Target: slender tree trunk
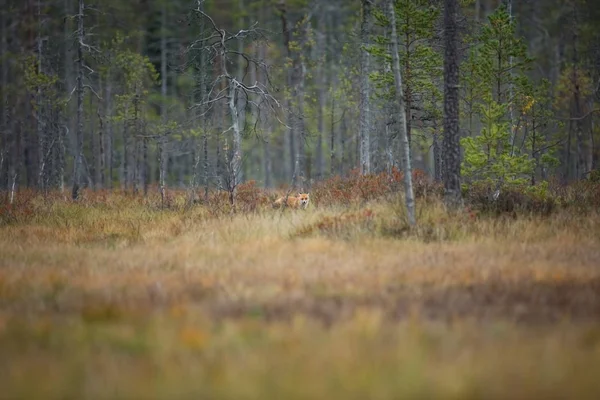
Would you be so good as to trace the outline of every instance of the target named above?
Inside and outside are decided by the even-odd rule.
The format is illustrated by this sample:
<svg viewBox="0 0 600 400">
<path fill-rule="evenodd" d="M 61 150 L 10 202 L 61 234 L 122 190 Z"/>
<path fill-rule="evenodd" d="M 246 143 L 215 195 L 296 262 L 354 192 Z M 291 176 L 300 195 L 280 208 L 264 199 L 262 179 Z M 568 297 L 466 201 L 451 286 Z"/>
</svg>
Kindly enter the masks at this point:
<svg viewBox="0 0 600 400">
<path fill-rule="evenodd" d="M 442 140 L 441 135 L 436 126 L 435 131 L 433 138 L 433 145 L 434 167 L 434 178 L 436 182 L 443 182 L 442 174 L 443 170 L 442 169 L 442 155 L 443 157 L 442 148 Z"/>
<path fill-rule="evenodd" d="M 208 199 L 210 183 L 209 170 L 210 166 L 209 155 L 208 128 L 208 119 L 205 115 L 202 120 L 202 130 L 203 134 L 202 138 L 203 154 L 203 170 L 204 192 L 204 200 L 207 201 Z"/>
<path fill-rule="evenodd" d="M 74 88 L 76 91 L 76 71 L 73 51 L 75 42 L 72 38 L 73 32 L 73 23 L 71 18 L 64 18 L 64 38 L 65 42 L 64 51 L 64 77 L 66 89 L 66 96 L 70 97 Z M 76 105 L 74 101 L 69 101 L 65 108 L 67 116 L 66 123 L 66 133 L 64 140 L 65 150 L 68 149 L 68 154 L 73 156 L 73 163 L 75 163 L 76 157 L 76 151 L 72 150 L 76 148 L 76 127 L 74 115 L 76 114 Z M 65 16 L 71 16 L 73 13 L 73 0 L 64 0 L 63 6 Z"/>
<path fill-rule="evenodd" d="M 91 159 L 91 168 L 94 168 L 90 171 L 90 178 L 92 181 L 92 187 L 94 190 L 97 189 L 99 183 L 98 176 L 98 147 L 97 138 L 95 133 L 94 118 L 92 119 L 94 106 L 93 101 L 94 100 L 92 96 L 89 96 L 88 109 L 88 113 L 89 117 L 87 125 L 89 126 L 88 131 L 90 147 Z"/>
<path fill-rule="evenodd" d="M 263 128 L 264 133 L 263 148 L 263 160 L 265 183 L 265 188 L 271 188 L 273 184 L 272 179 L 273 173 L 272 169 L 271 142 L 271 135 L 272 131 L 271 122 L 265 118 L 260 124 Z M 265 60 L 266 56 L 266 44 L 260 42 L 257 47 L 257 54 L 258 58 L 261 62 Z M 268 84 L 267 79 L 266 71 L 261 68 L 258 78 L 262 84 L 266 86 Z M 264 20 L 264 6 L 261 10 L 261 20 Z"/>
<path fill-rule="evenodd" d="M 336 158 L 335 139 L 336 141 L 335 132 L 335 97 L 334 93 L 336 89 L 332 88 L 331 93 L 332 93 L 331 98 L 330 123 L 330 146 L 329 150 L 330 156 L 330 175 L 331 177 L 335 175 L 336 167 Z"/>
<path fill-rule="evenodd" d="M 583 139 L 583 119 L 581 87 L 581 74 L 579 70 L 579 55 L 578 51 L 579 39 L 579 29 L 578 6 L 574 4 L 572 6 L 573 22 L 573 61 L 573 70 L 572 83 L 574 84 L 573 101 L 575 114 L 576 144 L 576 156 L 575 160 L 576 172 L 575 179 L 583 179 L 587 171 L 585 171 L 585 161 L 583 147 L 584 146 Z"/>
<path fill-rule="evenodd" d="M 513 107 L 514 102 L 513 95 L 514 91 L 513 78 L 513 58 L 512 54 L 509 58 L 509 98 L 507 99 L 509 106 L 510 138 L 511 156 L 513 153 L 515 148 L 516 134 L 516 128 L 514 106 Z M 510 23 L 512 23 L 513 15 L 512 4 L 512 0 L 505 0 L 509 17 Z"/>
<path fill-rule="evenodd" d="M 144 137 L 142 138 L 143 154 L 143 167 L 142 165 L 143 170 L 142 177 L 143 185 L 144 197 L 147 197 L 148 193 L 149 185 L 149 153 L 148 138 L 147 139 L 145 129 L 144 131 Z"/>
<path fill-rule="evenodd" d="M 209 170 L 210 166 L 209 157 L 208 125 L 207 107 L 203 106 L 201 107 L 202 119 L 202 140 L 203 162 L 204 199 L 206 201 L 208 201 L 210 183 Z M 206 59 L 206 54 L 204 50 L 202 50 L 200 56 L 200 66 L 201 70 L 200 83 L 200 101 L 204 102 L 207 91 L 209 66 Z M 205 27 L 204 18 L 201 23 L 201 34 L 204 34 Z M 199 6 L 202 11 L 204 10 L 204 3 L 200 3 Z"/>
<path fill-rule="evenodd" d="M 237 95 L 237 88 L 234 83 L 229 83 L 229 94 L 228 98 L 230 111 L 231 124 L 233 132 L 232 154 L 229 163 L 229 187 L 230 193 L 233 193 L 239 182 L 239 175 L 242 163 L 241 142 L 241 131 L 236 99 Z"/>
<path fill-rule="evenodd" d="M 45 169 L 47 164 L 45 159 L 46 149 L 45 149 L 47 142 L 45 134 L 45 111 L 43 95 L 41 86 L 38 86 L 36 92 L 36 107 L 35 111 L 36 117 L 36 125 L 38 145 L 38 180 L 37 184 L 38 190 L 45 190 L 44 184 L 46 172 Z M 42 27 L 41 2 L 37 0 L 37 35 L 36 39 L 37 49 L 38 74 L 41 76 L 44 72 L 43 48 Z"/>
<path fill-rule="evenodd" d="M 318 28 L 316 42 L 318 59 L 317 76 L 317 96 L 318 100 L 317 109 L 317 136 L 315 160 L 316 172 L 316 179 L 319 180 L 323 178 L 324 169 L 323 150 L 323 133 L 325 128 L 324 123 L 324 111 L 326 103 L 325 96 L 326 92 L 325 79 L 326 52 L 325 45 L 325 19 L 326 17 L 324 9 L 318 17 Z"/>
<path fill-rule="evenodd" d="M 407 130 L 406 112 L 405 108 L 399 57 L 398 35 L 396 29 L 396 20 L 393 0 L 388 0 L 388 9 L 392 30 L 391 35 L 392 67 L 394 75 L 399 120 L 400 124 L 400 134 L 401 152 L 404 170 L 404 176 L 405 198 L 409 225 L 414 226 L 416 222 L 415 204 L 412 181 L 412 173 L 409 144 Z"/>
<path fill-rule="evenodd" d="M 534 167 L 531 176 L 531 184 L 533 187 L 536 183 L 536 175 L 539 168 L 539 158 L 537 148 L 537 135 L 536 128 L 535 111 L 536 107 L 535 104 L 532 108 L 532 119 L 531 150 L 531 156 L 534 161 Z"/>
<path fill-rule="evenodd" d="M 284 135 L 284 155 L 290 153 L 286 163 L 284 158 L 284 168 L 286 179 L 290 179 L 294 180 L 296 168 L 295 131 L 294 116 L 292 108 L 292 102 L 289 94 L 286 94 L 285 99 L 284 106 L 287 111 L 287 115 L 286 122 L 289 127 Z M 285 0 L 281 0 L 279 5 L 280 7 L 284 48 L 285 48 L 287 59 L 287 63 L 291 63 L 293 59 L 292 51 L 290 47 L 291 37 L 291 30 L 287 15 L 287 10 Z M 288 67 L 286 70 L 286 86 L 288 90 L 292 90 L 293 84 L 293 69 Z M 296 181 L 291 183 L 295 185 Z"/>
<path fill-rule="evenodd" d="M 444 10 L 444 42 L 445 46 L 444 65 L 444 154 L 443 171 L 446 203 L 450 208 L 458 207 L 461 203 L 460 168 L 459 115 L 459 96 L 458 31 L 457 23 L 458 13 L 458 0 L 446 0 Z"/>
<path fill-rule="evenodd" d="M 588 171 L 592 171 L 596 169 L 595 160 L 596 151 L 595 150 L 595 143 L 594 138 L 595 124 L 594 115 L 590 113 L 589 120 L 589 139 L 590 143 L 588 147 L 587 162 L 588 167 Z M 592 97 L 589 101 L 589 108 L 591 111 L 594 107 L 594 98 Z"/>
<path fill-rule="evenodd" d="M 105 128 L 106 140 L 105 163 L 106 168 L 104 181 L 106 188 L 113 189 L 113 156 L 114 152 L 113 141 L 114 136 L 113 125 L 111 120 L 113 111 L 112 108 L 112 77 L 110 69 L 109 69 L 106 80 L 105 91 Z"/>
<path fill-rule="evenodd" d="M 344 111 L 341 120 L 339 135 L 339 156 L 338 173 L 341 177 L 345 175 L 345 158 L 346 150 L 345 148 L 346 144 L 347 130 L 347 124 L 345 116 L 345 112 Z"/>
<path fill-rule="evenodd" d="M 98 134 L 99 152 L 98 161 L 96 167 L 96 181 L 99 188 L 104 188 L 106 181 L 106 170 L 105 165 L 106 157 L 105 152 L 106 136 L 104 120 L 103 120 L 101 108 L 105 106 L 105 102 L 99 102 L 97 109 L 98 125 Z M 103 81 L 101 78 L 99 81 L 99 93 L 103 93 Z"/>
<path fill-rule="evenodd" d="M 122 180 L 124 189 L 128 191 L 131 186 L 131 172 L 132 146 L 130 137 L 129 126 L 129 105 L 127 105 L 125 111 L 122 134 L 123 140 L 122 167 L 123 175 Z"/>
<path fill-rule="evenodd" d="M 133 150 L 133 161 L 132 165 L 133 169 L 133 190 L 134 194 L 138 194 L 142 186 L 142 167 L 141 169 L 142 158 L 141 154 L 142 152 L 140 140 L 141 129 L 140 118 L 140 109 L 139 105 L 140 91 L 138 87 L 135 88 L 136 96 L 134 96 L 133 105 L 133 130 L 132 134 Z"/>
<path fill-rule="evenodd" d="M 412 40 L 411 35 L 412 35 L 411 28 L 405 30 L 405 37 L 404 37 L 406 52 L 404 59 L 405 74 L 403 80 L 404 86 L 406 89 L 404 93 L 406 114 L 406 124 L 408 143 L 410 148 L 412 141 L 412 126 L 413 90 L 411 83 L 412 67 L 413 56 L 411 53 L 411 49 L 410 44 Z M 411 27 L 412 22 L 406 14 L 404 23 L 405 23 L 407 27 Z"/>
<path fill-rule="evenodd" d="M 77 18 L 77 69 L 76 92 L 77 92 L 76 137 L 75 157 L 73 177 L 72 200 L 78 200 L 79 198 L 82 180 L 83 156 L 83 104 L 84 100 L 83 71 L 84 67 L 83 54 L 83 42 L 85 37 L 84 26 L 84 0 L 79 0 L 79 4 Z"/>
<path fill-rule="evenodd" d="M 245 130 L 246 120 L 246 97 L 242 91 L 238 91 L 236 87 L 237 116 L 239 133 L 234 132 L 233 145 L 234 143 L 234 153 L 237 144 L 239 160 L 239 171 L 235 172 L 237 173 L 236 182 L 239 183 L 243 182 L 245 178 L 244 169 L 242 163 L 243 158 L 242 149 L 243 134 Z M 237 80 L 243 84 L 246 72 L 246 62 L 244 58 L 240 56 L 238 60 Z M 239 4 L 239 29 L 244 29 L 245 25 L 245 0 L 238 0 Z M 244 40 L 238 40 L 238 52 L 242 55 L 244 52 Z"/>
<path fill-rule="evenodd" d="M 161 13 L 161 25 L 160 48 L 161 53 L 160 58 L 161 62 L 160 66 L 161 70 L 161 121 L 164 128 L 168 118 L 166 105 L 168 92 L 168 75 L 167 67 L 168 53 L 166 33 L 167 26 L 166 21 L 166 7 L 163 2 Z M 167 139 L 164 134 L 158 138 L 158 153 L 159 175 L 159 189 L 161 197 L 161 206 L 164 207 L 166 199 L 166 186 L 165 182 L 167 170 L 168 156 L 166 149 L 167 145 L 166 144 Z"/>
<path fill-rule="evenodd" d="M 5 187 L 10 188 L 11 171 L 13 164 L 12 160 L 15 152 L 13 136 L 15 132 L 10 132 L 8 128 L 9 115 L 8 96 L 8 77 L 10 61 L 5 57 L 2 60 L 2 69 L 0 79 L 0 90 L 2 95 L 1 100 L 1 123 L 0 127 L 2 139 L 2 147 L 0 150 L 0 155 L 3 161 L 0 166 L 0 189 Z M 6 27 L 7 10 L 0 13 L 0 29 L 1 33 L 0 46 L 0 53 L 6 56 L 8 50 L 7 41 L 7 25 Z M 6 9 L 6 0 L 2 0 L 1 6 L 3 11 Z M 4 176 L 4 168 L 6 164 L 6 179 Z"/>
<path fill-rule="evenodd" d="M 372 13 L 371 9 L 373 5 L 373 0 L 361 0 L 362 8 L 362 17 L 360 35 L 361 46 L 360 61 L 361 74 L 360 79 L 359 138 L 360 143 L 359 147 L 360 165 L 360 171 L 362 175 L 371 173 L 370 147 L 370 132 L 371 128 L 370 123 L 371 122 L 369 72 L 370 74 L 370 56 L 368 50 L 370 43 L 370 38 L 372 27 Z"/>
<path fill-rule="evenodd" d="M 306 155 L 306 139 L 304 117 L 304 108 L 305 86 L 306 68 L 303 54 L 298 54 L 297 78 L 295 84 L 297 88 L 297 96 L 294 97 L 297 102 L 297 114 L 295 119 L 296 127 L 295 131 L 297 144 L 296 148 L 297 152 L 296 156 L 297 176 L 303 191 L 305 189 L 308 169 L 308 161 Z M 303 36 L 300 42 L 303 43 L 305 39 L 305 27 L 301 31 Z"/>
</svg>

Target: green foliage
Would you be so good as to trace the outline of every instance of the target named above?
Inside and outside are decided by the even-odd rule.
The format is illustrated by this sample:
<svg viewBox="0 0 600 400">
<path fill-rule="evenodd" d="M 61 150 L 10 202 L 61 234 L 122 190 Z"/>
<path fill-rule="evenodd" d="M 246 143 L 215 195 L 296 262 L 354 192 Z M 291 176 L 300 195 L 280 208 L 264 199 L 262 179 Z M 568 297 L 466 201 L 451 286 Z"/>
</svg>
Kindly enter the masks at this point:
<svg viewBox="0 0 600 400">
<path fill-rule="evenodd" d="M 478 134 L 461 139 L 461 143 L 464 147 L 464 157 L 462 165 L 462 175 L 468 181 L 480 181 L 510 185 L 522 185 L 529 181 L 534 184 L 536 173 L 540 168 L 555 165 L 556 159 L 553 154 L 554 147 L 545 132 L 551 115 L 550 110 L 549 83 L 545 81 L 535 84 L 525 75 L 533 60 L 527 55 L 526 47 L 521 39 L 516 37 L 515 25 L 503 4 L 493 13 L 477 35 L 473 39 L 478 43 L 470 50 L 467 61 L 462 66 L 465 106 L 462 113 L 468 118 L 471 136 L 474 122 L 479 124 Z"/>
<path fill-rule="evenodd" d="M 431 99 L 442 99 L 440 89 L 442 58 L 441 54 L 433 49 L 432 44 L 435 31 L 435 24 L 439 17 L 439 6 L 432 5 L 429 1 L 421 0 L 406 1 L 396 2 L 395 7 L 398 33 L 400 41 L 400 58 L 405 96 L 414 99 L 421 98 L 428 111 L 439 108 L 439 104 Z M 394 79 L 392 71 L 388 67 L 391 62 L 392 56 L 389 52 L 390 39 L 383 35 L 379 35 L 374 38 L 374 45 L 367 50 L 380 62 L 383 68 L 372 73 L 371 78 L 375 85 L 378 95 L 388 99 L 394 99 Z M 377 25 L 388 29 L 390 22 L 384 11 L 377 9 L 373 13 Z"/>
<path fill-rule="evenodd" d="M 533 164 L 527 155 L 515 155 L 511 149 L 510 140 L 510 131 L 509 122 L 502 119 L 507 109 L 507 104 L 499 104 L 488 97 L 483 104 L 477 104 L 477 111 L 480 116 L 483 126 L 479 135 L 472 137 L 467 137 L 460 139 L 465 150 L 462 173 L 469 180 L 477 180 L 500 181 L 506 184 L 521 184 L 525 182 L 527 177 L 531 172 Z"/>
<path fill-rule="evenodd" d="M 411 145 L 424 153 L 430 149 L 434 134 L 440 134 L 439 129 L 442 125 L 442 75 L 443 67 L 442 53 L 434 49 L 436 24 L 439 20 L 440 6 L 427 0 L 395 1 L 395 8 L 399 48 L 399 54 L 404 96 L 408 118 L 407 123 L 411 133 Z M 369 75 L 374 84 L 376 96 L 387 102 L 394 102 L 396 94 L 393 74 L 390 66 L 392 58 L 389 35 L 379 35 L 374 38 L 374 43 L 368 50 L 378 62 L 381 67 Z M 389 31 L 391 22 L 383 9 L 375 9 L 373 14 L 377 25 Z M 414 122 L 413 109 L 419 109 L 419 123 Z"/>
<path fill-rule="evenodd" d="M 117 109 L 115 121 L 125 121 L 131 116 L 138 119 L 139 114 L 147 100 L 151 88 L 158 83 L 158 74 L 147 56 L 144 56 L 124 46 L 126 38 L 117 33 L 112 45 L 116 48 L 114 63 L 114 72 L 120 82 L 122 89 L 121 93 L 116 95 L 117 105 Z"/>
<path fill-rule="evenodd" d="M 43 102 L 45 106 L 49 106 L 55 108 L 60 108 L 64 106 L 66 99 L 60 95 L 57 86 L 59 80 L 57 75 L 44 73 L 40 68 L 38 58 L 32 55 L 22 57 L 21 62 L 25 87 L 31 94 L 38 95 L 32 101 L 32 105 L 36 111 L 43 105 L 40 102 Z"/>
<path fill-rule="evenodd" d="M 574 96 L 577 91 L 582 99 L 593 95 L 595 91 L 595 86 L 594 81 L 588 72 L 580 66 L 571 64 L 565 67 L 562 71 L 556 86 L 555 93 L 554 105 L 557 110 L 569 110 Z"/>
<path fill-rule="evenodd" d="M 591 171 L 588 177 L 589 181 L 598 184 L 596 183 L 600 183 L 600 170 L 595 170 Z"/>
</svg>

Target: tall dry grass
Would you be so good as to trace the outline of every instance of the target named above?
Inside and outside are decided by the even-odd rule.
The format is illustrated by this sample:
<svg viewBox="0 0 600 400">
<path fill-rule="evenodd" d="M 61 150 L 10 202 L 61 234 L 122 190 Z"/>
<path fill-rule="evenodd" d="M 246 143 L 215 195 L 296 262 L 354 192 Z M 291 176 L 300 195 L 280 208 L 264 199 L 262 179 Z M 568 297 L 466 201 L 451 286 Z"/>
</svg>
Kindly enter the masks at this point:
<svg viewBox="0 0 600 400">
<path fill-rule="evenodd" d="M 434 184 L 423 181 L 419 195 L 419 226 L 408 230 L 400 198 L 394 195 L 395 187 L 385 176 L 340 179 L 311 193 L 313 203 L 308 210 L 273 210 L 268 204 L 278 193 L 264 192 L 251 183 L 241 188 L 238 204 L 233 209 L 225 196 L 214 192 L 208 200 L 190 206 L 186 192 L 170 192 L 167 207 L 162 208 L 156 193 L 145 199 L 124 193 L 87 192 L 83 201 L 75 204 L 55 194 L 46 197 L 22 191 L 17 203 L 0 212 L 0 387 L 7 398 L 245 398 L 597 398 L 600 392 L 596 368 L 600 361 L 600 215 L 594 206 L 594 185 L 575 195 L 570 187 L 554 194 L 556 206 L 544 213 L 514 204 L 506 209 L 478 207 L 475 201 L 462 211 L 448 213 L 441 204 Z M 505 203 L 521 201 L 516 194 Z M 389 184 L 375 195 L 374 188 Z"/>
</svg>

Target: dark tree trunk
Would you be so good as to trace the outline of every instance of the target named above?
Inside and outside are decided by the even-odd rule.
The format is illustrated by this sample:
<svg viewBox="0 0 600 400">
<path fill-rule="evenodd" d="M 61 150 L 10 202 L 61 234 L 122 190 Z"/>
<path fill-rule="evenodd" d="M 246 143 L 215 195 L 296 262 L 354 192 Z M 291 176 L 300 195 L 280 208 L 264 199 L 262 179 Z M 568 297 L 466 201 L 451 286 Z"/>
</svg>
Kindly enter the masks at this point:
<svg viewBox="0 0 600 400">
<path fill-rule="evenodd" d="M 84 0 L 79 0 L 79 4 L 77 18 L 77 69 L 76 92 L 77 92 L 76 137 L 75 156 L 73 177 L 72 200 L 78 200 L 79 198 L 82 181 L 83 167 L 83 104 L 84 98 L 83 75 L 84 62 L 83 61 L 83 43 L 85 35 L 84 28 Z"/>
<path fill-rule="evenodd" d="M 443 173 L 446 204 L 453 208 L 459 206 L 461 202 L 460 169 L 459 116 L 459 79 L 458 28 L 457 24 L 458 12 L 458 0 L 446 0 L 444 10 L 444 42 L 445 46 L 444 63 L 444 152 Z"/>
</svg>

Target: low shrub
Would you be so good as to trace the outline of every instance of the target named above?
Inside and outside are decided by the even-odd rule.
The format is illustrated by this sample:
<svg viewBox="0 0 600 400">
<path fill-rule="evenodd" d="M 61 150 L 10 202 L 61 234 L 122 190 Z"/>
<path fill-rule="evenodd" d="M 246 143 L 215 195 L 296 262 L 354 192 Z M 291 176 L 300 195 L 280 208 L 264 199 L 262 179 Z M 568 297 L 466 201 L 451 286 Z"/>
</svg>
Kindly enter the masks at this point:
<svg viewBox="0 0 600 400">
<path fill-rule="evenodd" d="M 463 195 L 466 205 L 481 213 L 487 214 L 500 215 L 534 214 L 541 215 L 549 215 L 555 210 L 560 202 L 560 200 L 548 190 L 548 184 L 544 183 L 534 186 L 507 186 L 496 189 L 496 187 L 486 183 L 475 183 L 463 190 Z"/>
<path fill-rule="evenodd" d="M 389 173 L 384 172 L 377 174 L 361 175 L 358 170 L 352 170 L 347 177 L 336 176 L 318 183 L 313 186 L 311 193 L 311 200 L 316 206 L 343 205 L 358 204 L 383 198 L 403 190 L 404 173 L 395 168 Z M 413 170 L 413 188 L 416 198 L 423 199 L 438 197 L 443 193 L 443 188 L 440 184 L 435 182 L 422 170 Z"/>
</svg>

